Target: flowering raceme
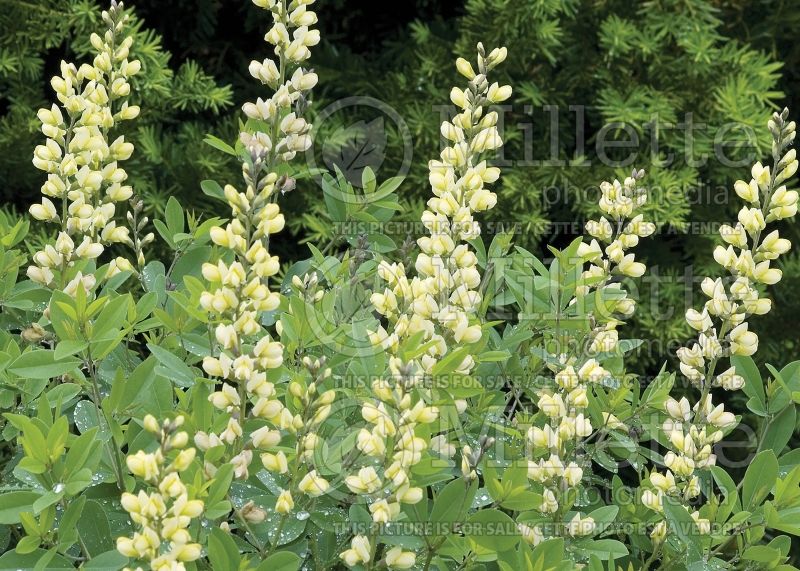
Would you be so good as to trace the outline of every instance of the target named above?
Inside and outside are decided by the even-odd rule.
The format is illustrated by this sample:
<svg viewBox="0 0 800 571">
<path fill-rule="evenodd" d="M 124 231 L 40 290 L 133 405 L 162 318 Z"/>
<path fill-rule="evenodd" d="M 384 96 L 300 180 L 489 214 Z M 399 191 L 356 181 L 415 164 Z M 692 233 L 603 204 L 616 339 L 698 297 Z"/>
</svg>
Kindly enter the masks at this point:
<svg viewBox="0 0 800 571">
<path fill-rule="evenodd" d="M 562 505 L 582 485 L 586 466 L 578 456 L 582 441 L 596 433 L 587 411 L 592 387 L 602 383 L 611 375 L 594 356 L 615 353 L 619 341 L 616 327 L 635 310 L 634 302 L 625 295 L 619 282 L 610 282 L 614 276 L 640 277 L 646 269 L 629 250 L 638 244 L 639 238 L 651 235 L 656 230 L 653 223 L 644 221 L 644 216 L 636 211 L 647 203 L 647 191 L 637 184 L 645 172 L 635 170 L 623 181 L 605 182 L 600 185 L 601 195 L 599 206 L 604 215 L 598 220 L 590 220 L 586 225 L 587 232 L 592 238 L 589 243 L 581 242 L 575 251 L 583 266 L 584 259 L 590 265 L 582 274 L 582 281 L 569 305 L 576 307 L 584 305 L 591 295 L 614 294 L 609 311 L 597 311 L 594 315 L 594 327 L 589 333 L 586 355 L 562 354 L 560 362 L 551 366 L 554 374 L 538 392 L 538 407 L 543 423 L 535 424 L 528 429 L 527 438 L 533 456 L 528 465 L 528 479 L 541 485 L 543 501 L 537 508 L 544 515 L 551 515 L 556 526 L 562 522 Z M 594 531 L 594 520 L 590 517 L 582 518 L 578 511 L 565 526 L 566 533 L 573 537 L 589 535 Z M 520 530 L 524 538 L 534 546 L 548 537 L 539 527 L 520 524 Z M 618 429 L 624 427 L 618 418 L 605 411 L 600 429 Z"/>
<path fill-rule="evenodd" d="M 440 132 L 449 145 L 442 150 L 440 159 L 429 162 L 429 179 L 434 196 L 429 199 L 421 220 L 430 235 L 417 239 L 421 251 L 414 264 L 419 275 L 409 280 L 402 264 L 382 262 L 378 273 L 388 286 L 382 293 L 374 293 L 371 299 L 373 307 L 391 323 L 391 334 L 382 328 L 371 334 L 373 342 L 390 351 L 395 350 L 400 341 L 422 331 L 424 342 L 432 341 L 430 350 L 418 361 L 422 371 L 429 373 L 438 360 L 456 345 L 475 343 L 481 339 L 481 325 L 474 316 L 482 298 L 478 290 L 481 280 L 477 257 L 467 242 L 480 237 L 480 224 L 474 220 L 474 213 L 489 210 L 496 204 L 497 196 L 484 185 L 497 182 L 501 169 L 487 165 L 484 155 L 502 146 L 502 140 L 496 126 L 499 115 L 494 111 L 484 112 L 485 106 L 502 102 L 511 97 L 511 87 L 488 82 L 487 74 L 506 59 L 506 48 L 496 48 L 487 55 L 479 43 L 476 74 L 471 64 L 461 57 L 457 63 L 458 71 L 471 82 L 466 90 L 454 87 L 450 94 L 451 100 L 461 111 L 449 121 L 442 122 Z M 458 372 L 468 374 L 474 366 L 473 358 L 467 355 L 458 367 Z"/>
<path fill-rule="evenodd" d="M 112 132 L 122 122 L 136 119 L 140 108 L 125 101 L 131 90 L 130 79 L 140 72 L 141 65 L 138 60 L 129 58 L 133 37 L 124 33 L 127 17 L 123 4 L 114 2 L 108 11 L 103 12 L 103 20 L 108 27 L 104 35 L 92 34 L 91 43 L 96 52 L 93 63 L 79 66 L 61 61 L 60 76 L 54 77 L 51 84 L 61 105 L 39 110 L 38 115 L 46 142 L 35 149 L 33 165 L 49 174 L 42 188 L 42 201 L 30 207 L 30 214 L 38 220 L 59 224 L 61 228 L 56 240 L 34 255 L 35 265 L 28 267 L 28 276 L 38 283 L 72 292 L 78 287 L 92 289 L 95 279 L 92 274 L 72 270 L 80 260 L 96 260 L 108 245 L 125 244 L 133 247 L 139 269 L 144 265 L 142 248 L 154 239 L 152 234 L 139 238 L 138 233 L 148 220 L 138 218 L 142 206 L 136 202 L 128 217 L 134 231 L 116 220 L 118 205 L 133 197 L 133 189 L 126 183 L 127 173 L 119 164 L 131 157 L 134 147 L 124 136 L 111 137 Z M 127 258 L 119 257 L 110 262 L 105 278 L 121 271 L 131 271 L 135 268 Z M 59 201 L 59 207 L 51 199 Z"/>
<path fill-rule="evenodd" d="M 706 277 L 701 284 L 703 293 L 708 299 L 701 310 L 688 309 L 685 320 L 699 336 L 691 346 L 677 350 L 681 373 L 701 394 L 693 405 L 685 395 L 679 400 L 669 397 L 664 404 L 668 417 L 662 425 L 670 449 L 664 456 L 665 474 L 654 470 L 649 476 L 654 490 L 646 490 L 642 498 L 645 505 L 656 511 L 662 512 L 662 495 L 669 493 L 677 494 L 687 502 L 701 495 L 699 471 L 706 470 L 717 464 L 713 448 L 738 422 L 734 413 L 725 410 L 725 403 L 714 404 L 712 388 L 720 388 L 726 391 L 735 391 L 744 387 L 745 381 L 733 361 L 739 356 L 751 356 L 758 348 L 758 335 L 749 329 L 748 316 L 766 314 L 771 308 L 771 300 L 760 293 L 759 288 L 777 283 L 782 278 L 781 270 L 774 267 L 774 262 L 791 248 L 789 240 L 780 237 L 778 230 L 768 231 L 768 224 L 796 215 L 799 193 L 787 189 L 786 183 L 798 170 L 795 149 L 788 149 L 796 137 L 795 122 L 787 122 L 788 110 L 774 114 L 768 126 L 773 138 L 773 164 L 771 168 L 758 162 L 751 168 L 751 181 L 738 180 L 734 186 L 735 193 L 747 203 L 739 212 L 736 226 L 722 225 L 719 233 L 727 246 L 716 246 L 713 257 L 730 275 L 727 279 Z M 695 510 L 691 514 L 701 529 L 707 528 L 708 521 Z M 654 539 L 663 539 L 663 526 L 656 526 L 652 535 Z M 732 362 L 726 370 L 719 372 L 717 368 L 726 358 Z"/>
<path fill-rule="evenodd" d="M 151 487 L 150 491 L 141 490 L 136 494 L 124 492 L 121 497 L 122 506 L 138 528 L 132 538 L 124 537 L 117 538 L 117 549 L 123 555 L 138 560 L 146 561 L 150 569 L 157 571 L 182 571 L 186 569 L 184 563 L 194 561 L 200 557 L 202 546 L 193 542 L 189 527 L 193 519 L 199 518 L 203 511 L 203 501 L 190 498 L 189 490 L 181 479 L 181 473 L 187 470 L 195 457 L 195 448 L 185 448 L 189 440 L 187 432 L 177 430 L 184 424 L 184 418 L 179 416 L 160 425 L 153 416 L 149 415 L 144 419 L 144 428 L 159 440 L 159 446 L 152 454 L 141 451 L 128 457 L 127 464 L 133 475 Z"/>
<path fill-rule="evenodd" d="M 262 451 L 261 462 L 268 471 L 284 474 L 290 469 L 284 451 L 266 452 L 281 443 L 282 432 L 296 437 L 296 462 L 308 459 L 320 441 L 314 430 L 329 414 L 335 393 L 331 390 L 318 395 L 316 389 L 330 374 L 323 361 L 306 358 L 304 363 L 312 378 L 306 386 L 294 382 L 290 390 L 303 404 L 302 411 L 294 413 L 278 397 L 271 371 L 279 370 L 283 363 L 284 346 L 262 330 L 261 319 L 265 312 L 277 310 L 281 294 L 269 288 L 269 279 L 277 274 L 280 268 L 279 260 L 269 252 L 270 236 L 282 230 L 286 221 L 276 201 L 280 195 L 293 189 L 295 181 L 288 176 L 277 174 L 281 166 L 309 147 L 311 125 L 300 115 L 308 104 L 309 91 L 317 84 L 317 75 L 302 66 L 310 56 L 309 48 L 319 43 L 319 31 L 308 28 L 316 22 L 316 15 L 308 8 L 313 2 L 295 0 L 290 2 L 254 1 L 256 5 L 272 12 L 273 24 L 264 39 L 273 46 L 278 63 L 268 58 L 261 62 L 253 61 L 249 67 L 251 75 L 274 91 L 272 97 L 243 105 L 243 110 L 251 120 L 239 138 L 244 149 L 242 168 L 245 190 L 241 192 L 229 184 L 224 188 L 224 196 L 231 209 L 232 219 L 225 227 L 212 227 L 209 233 L 214 244 L 232 253 L 232 262 L 205 263 L 201 271 L 211 287 L 199 297 L 202 308 L 213 317 L 219 354 L 203 358 L 203 369 L 210 375 L 222 379 L 221 387 L 208 397 L 214 406 L 228 416 L 225 429 L 217 434 L 198 433 L 196 441 L 201 450 L 226 445 L 237 453 L 230 460 L 237 478 L 247 479 L 254 451 Z M 326 493 L 328 482 L 311 469 L 297 484 L 297 490 L 311 497 Z M 293 490 L 285 489 L 278 496 L 275 509 L 284 516 L 294 509 Z M 248 417 L 258 419 L 261 426 L 245 437 L 243 425 Z M 279 321 L 276 327 L 280 336 L 281 326 Z"/>
<path fill-rule="evenodd" d="M 479 43 L 476 73 L 469 62 L 459 58 L 456 68 L 470 81 L 466 90 L 452 89 L 451 100 L 461 111 L 450 121 L 442 122 L 441 135 L 450 143 L 441 152 L 440 159 L 429 163 L 432 194 L 421 220 L 430 234 L 417 240 L 421 251 L 414 264 L 419 275 L 409 279 L 403 264 L 381 262 L 377 273 L 388 284 L 383 293 L 374 293 L 370 298 L 375 310 L 387 319 L 389 326 L 370 333 L 372 342 L 389 352 L 390 377 L 372 382 L 373 398 L 362 405 L 362 417 L 372 427 L 359 430 L 355 444 L 361 453 L 383 465 L 381 475 L 371 466 L 363 467 L 344 481 L 351 492 L 365 497 L 374 523 L 386 524 L 396 519 L 400 512 L 400 504 L 415 504 L 423 498 L 423 489 L 410 485 L 409 472 L 422 458 L 429 444 L 416 434 L 417 426 L 433 423 L 439 416 L 439 409 L 426 403 L 431 394 L 421 381 L 442 357 L 459 346 L 478 342 L 481 337 L 481 322 L 476 314 L 480 301 L 479 286 L 481 278 L 477 265 L 477 257 L 466 242 L 480 236 L 480 226 L 473 213 L 490 209 L 496 202 L 496 195 L 484 186 L 499 179 L 499 168 L 487 166 L 485 155 L 501 146 L 502 141 L 496 127 L 497 112 L 484 112 L 485 106 L 501 102 L 511 96 L 511 87 L 488 83 L 487 74 L 506 59 L 506 48 L 493 49 L 488 55 Z M 353 539 L 351 547 L 339 555 L 348 566 L 369 562 L 370 537 L 359 536 Z M 404 361 L 398 350 L 402 341 L 419 333 L 430 348 L 419 360 Z M 407 568 L 414 564 L 414 554 L 391 550 L 387 554 L 387 565 L 394 568 Z M 475 364 L 469 355 L 458 367 L 457 374 L 468 374 Z"/>
</svg>

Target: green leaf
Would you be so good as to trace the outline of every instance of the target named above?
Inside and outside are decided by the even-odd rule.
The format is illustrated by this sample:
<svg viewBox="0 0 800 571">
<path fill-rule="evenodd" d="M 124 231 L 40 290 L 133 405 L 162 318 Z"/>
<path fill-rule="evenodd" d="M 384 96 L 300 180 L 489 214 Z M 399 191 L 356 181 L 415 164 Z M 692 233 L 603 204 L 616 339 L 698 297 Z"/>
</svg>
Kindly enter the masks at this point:
<svg viewBox="0 0 800 571">
<path fill-rule="evenodd" d="M 684 506 L 672 498 L 666 497 L 663 502 L 664 512 L 667 521 L 673 534 L 682 541 L 687 550 L 687 562 L 692 563 L 700 560 L 702 556 L 702 552 L 699 537 L 699 531 L 693 519 Z"/>
<path fill-rule="evenodd" d="M 48 391 L 46 395 L 51 407 L 54 408 L 59 404 L 63 407 L 72 399 L 80 393 L 81 388 L 78 384 L 72 383 L 60 383 Z"/>
<path fill-rule="evenodd" d="M 67 339 L 59 342 L 54 351 L 54 358 L 57 360 L 63 359 L 82 351 L 88 346 L 88 342 L 81 340 L 71 340 Z"/>
<path fill-rule="evenodd" d="M 594 555 L 603 560 L 618 559 L 627 556 L 629 553 L 625 545 L 619 541 L 610 539 L 601 539 L 597 540 L 587 539 L 584 539 L 573 542 L 573 548 L 581 554 L 583 558 L 587 559 Z"/>
<path fill-rule="evenodd" d="M 167 226 L 159 219 L 153 220 L 153 224 L 161 237 L 167 244 L 171 249 L 176 249 L 176 245 L 172 234 Z"/>
<path fill-rule="evenodd" d="M 224 532 L 218 528 L 213 528 L 208 538 L 208 555 L 214 570 L 217 571 L 238 569 L 240 565 L 241 559 L 239 549 L 234 541 L 229 534 Z"/>
<path fill-rule="evenodd" d="M 477 484 L 474 480 L 468 484 L 463 479 L 459 478 L 448 483 L 436 497 L 433 504 L 433 508 L 431 512 L 431 521 L 438 524 L 452 524 L 462 520 L 467 510 L 472 504 L 477 491 Z"/>
<path fill-rule="evenodd" d="M 347 199 L 347 193 L 343 192 L 337 187 L 336 182 L 331 176 L 326 174 L 322 177 L 323 197 L 327 210 L 328 215 L 333 223 L 341 223 L 347 221 L 347 207 L 346 203 Z M 354 200 L 351 195 L 348 200 Z"/>
<path fill-rule="evenodd" d="M 227 143 L 215 136 L 210 134 L 207 134 L 204 139 L 205 143 L 214 148 L 232 156 L 236 156 L 236 152 L 234 148 Z"/>
<path fill-rule="evenodd" d="M 69 560 L 58 554 L 40 549 L 28 554 L 19 554 L 12 550 L 5 553 L 0 557 L 0 571 L 33 571 L 37 569 L 37 565 L 42 558 L 49 558 L 49 562 L 45 564 L 44 568 L 47 571 L 74 571 L 75 567 Z"/>
<path fill-rule="evenodd" d="M 16 524 L 20 522 L 19 516 L 20 512 L 33 512 L 33 504 L 39 498 L 41 494 L 30 491 L 14 491 L 0 494 L 0 524 Z"/>
<path fill-rule="evenodd" d="M 18 376 L 30 379 L 48 379 L 65 374 L 74 370 L 81 362 L 77 359 L 72 358 L 56 359 L 55 352 L 50 350 L 39 349 L 26 352 L 17 357 L 8 367 L 9 371 Z"/>
<path fill-rule="evenodd" d="M 619 512 L 619 507 L 615 505 L 611 505 L 607 506 L 604 506 L 597 509 L 588 514 L 595 522 L 595 529 L 594 536 L 605 530 L 612 522 L 614 522 Z"/>
<path fill-rule="evenodd" d="M 748 401 L 748 408 L 761 415 L 765 414 L 767 407 L 765 390 L 763 380 L 757 366 L 751 357 L 739 356 L 732 356 L 730 360 L 731 364 L 735 366 L 737 374 L 741 375 L 745 381 L 743 388 L 743 392 L 751 399 L 752 403 Z"/>
<path fill-rule="evenodd" d="M 712 466 L 710 469 L 713 477 L 723 494 L 717 514 L 717 521 L 721 523 L 725 522 L 733 511 L 740 511 L 738 490 L 737 486 L 729 474 L 724 469 L 719 466 Z"/>
<path fill-rule="evenodd" d="M 742 559 L 763 563 L 770 564 L 770 566 L 764 566 L 770 569 L 772 565 L 777 564 L 781 558 L 781 552 L 775 549 L 762 545 L 756 545 L 746 549 L 742 555 Z"/>
<path fill-rule="evenodd" d="M 532 550 L 530 559 L 535 565 L 534 569 L 540 570 L 551 569 L 556 569 L 556 564 L 560 563 L 564 558 L 565 547 L 563 538 L 554 538 L 543 541 Z M 529 565 L 527 569 L 532 569 Z"/>
<path fill-rule="evenodd" d="M 491 362 L 503 362 L 508 360 L 511 356 L 509 352 L 505 350 L 501 351 L 489 351 L 479 354 L 476 358 L 476 362 L 480 363 Z"/>
<path fill-rule="evenodd" d="M 792 506 L 800 502 L 800 466 L 796 466 L 785 475 L 785 477 L 778 479 L 775 484 L 774 497 L 774 506 L 778 509 Z"/>
<path fill-rule="evenodd" d="M 515 522 L 504 512 L 492 508 L 478 511 L 467 519 L 467 535 L 473 545 L 480 547 L 490 552 L 499 552 L 511 549 L 516 546 L 521 537 L 517 532 Z"/>
<path fill-rule="evenodd" d="M 81 569 L 97 571 L 118 571 L 128 565 L 129 559 L 114 549 L 94 557 L 83 566 Z"/>
<path fill-rule="evenodd" d="M 771 450 L 765 450 L 757 454 L 747 469 L 742 486 L 742 508 L 747 511 L 752 511 L 762 503 L 771 490 L 777 479 L 779 466 L 775 453 Z"/>
<path fill-rule="evenodd" d="M 778 454 L 783 450 L 788 443 L 795 429 L 797 417 L 796 407 L 792 405 L 786 407 L 769 422 L 760 448 L 763 450 L 771 450 Z"/>
<path fill-rule="evenodd" d="M 206 500 L 206 504 L 210 506 L 215 504 L 224 498 L 228 492 L 233 476 L 233 467 L 230 463 L 226 463 L 215 473 L 214 478 L 209 488 Z"/>
<path fill-rule="evenodd" d="M 107 423 L 99 418 L 96 407 L 89 400 L 82 400 L 77 403 L 74 409 L 74 416 L 75 424 L 82 435 L 91 430 L 97 430 L 97 437 L 100 441 L 105 442 L 109 440 L 111 436 Z"/>
<path fill-rule="evenodd" d="M 42 538 L 38 536 L 26 536 L 21 539 L 17 544 L 15 549 L 17 553 L 21 554 L 25 554 L 30 553 L 38 549 L 41 544 Z"/>
<path fill-rule="evenodd" d="M 185 227 L 184 222 L 184 215 L 183 210 L 178 200 L 173 196 L 169 197 L 165 210 L 165 217 L 168 228 L 173 235 L 184 232 Z"/>
<path fill-rule="evenodd" d="M 800 536 L 800 525 L 797 524 L 798 519 L 794 509 L 776 511 L 768 501 L 765 505 L 765 511 L 766 525 L 771 528 L 788 533 L 796 536 Z"/>
<path fill-rule="evenodd" d="M 59 522 L 58 537 L 60 544 L 70 546 L 78 540 L 78 537 L 76 525 L 83 512 L 86 501 L 86 496 L 80 496 L 69 503 Z"/>
<path fill-rule="evenodd" d="M 362 188 L 365 194 L 370 194 L 375 191 L 376 183 L 376 179 L 375 174 L 371 168 L 368 165 L 362 172 Z"/>
<path fill-rule="evenodd" d="M 223 201 L 225 200 L 223 188 L 216 181 L 210 180 L 205 180 L 201 182 L 201 188 L 204 194 L 210 197 L 218 199 Z"/>
<path fill-rule="evenodd" d="M 500 503 L 501 507 L 516 511 L 521 511 L 528 510 L 532 506 L 541 504 L 542 500 L 541 494 L 525 489 L 522 487 L 518 487 L 511 490 Z"/>
<path fill-rule="evenodd" d="M 13 426 L 23 433 L 21 440 L 27 458 L 32 458 L 43 464 L 47 464 L 49 460 L 46 438 L 37 424 L 27 417 L 16 414 L 6 413 L 5 416 Z"/>
<path fill-rule="evenodd" d="M 85 467 L 92 454 L 100 444 L 97 435 L 100 428 L 94 427 L 87 430 L 73 441 L 66 455 L 64 463 L 64 474 L 69 475 L 77 472 Z"/>
<path fill-rule="evenodd" d="M 299 556 L 291 552 L 286 551 L 273 554 L 266 559 L 257 567 L 257 571 L 297 571 L 300 567 L 302 561 Z"/>
<path fill-rule="evenodd" d="M 82 516 L 78 521 L 77 528 L 82 541 L 90 555 L 99 555 L 114 548 L 114 543 L 112 537 L 108 519 L 104 510 L 100 503 L 94 500 L 88 500 L 85 505 Z"/>
<path fill-rule="evenodd" d="M 195 375 L 186 363 L 169 350 L 152 343 L 147 343 L 148 348 L 161 365 L 156 371 L 170 379 L 176 384 L 181 387 L 187 388 L 193 386 L 195 379 Z"/>
<path fill-rule="evenodd" d="M 116 412 L 125 411 L 140 398 L 149 394 L 149 390 L 156 376 L 155 372 L 155 368 L 158 362 L 155 358 L 151 356 L 137 366 L 135 370 L 131 374 L 126 377 L 121 376 L 113 382 L 109 400 L 109 404 L 112 410 Z"/>
<path fill-rule="evenodd" d="M 662 367 L 661 371 L 657 376 L 646 388 L 641 398 L 642 402 L 654 408 L 661 408 L 665 399 L 667 398 L 674 383 L 674 374 L 667 374 Z"/>
<path fill-rule="evenodd" d="M 446 375 L 455 371 L 461 363 L 466 355 L 470 352 L 470 347 L 463 346 L 465 347 L 460 347 L 449 353 L 434 365 L 431 371 L 431 375 L 435 377 L 441 375 Z"/>
<path fill-rule="evenodd" d="M 64 494 L 63 490 L 59 492 L 51 491 L 47 491 L 34 502 L 33 507 L 34 514 L 38 514 L 48 507 L 60 501 Z"/>
<path fill-rule="evenodd" d="M 95 320 L 91 338 L 93 342 L 101 340 L 107 340 L 111 337 L 116 337 L 116 334 L 124 323 L 129 307 L 132 302 L 132 298 L 130 294 L 125 295 L 121 295 L 109 300 L 104 306 Z"/>
</svg>

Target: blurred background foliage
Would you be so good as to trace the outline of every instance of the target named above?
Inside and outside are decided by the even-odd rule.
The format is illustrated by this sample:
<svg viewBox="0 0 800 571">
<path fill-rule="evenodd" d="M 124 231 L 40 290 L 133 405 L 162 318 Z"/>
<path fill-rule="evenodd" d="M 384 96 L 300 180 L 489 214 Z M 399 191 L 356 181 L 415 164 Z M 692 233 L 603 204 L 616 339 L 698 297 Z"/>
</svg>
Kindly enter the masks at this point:
<svg viewBox="0 0 800 571">
<path fill-rule="evenodd" d="M 366 164 L 378 170 L 379 179 L 405 171 L 403 220 L 416 220 L 428 193 L 426 160 L 437 156 L 442 106 L 452 85 L 461 83 L 452 64 L 457 55 L 471 55 L 477 42 L 508 47 L 509 57 L 496 80 L 514 85 L 513 106 L 504 111 L 507 167 L 492 221 L 515 229 L 517 244 L 542 252 L 546 243 L 564 244 L 581 231 L 583 221 L 595 205 L 599 181 L 625 175 L 633 165 L 646 169 L 652 194 L 650 215 L 661 224 L 661 234 L 640 246 L 654 276 L 640 286 L 641 301 L 632 336 L 654 340 L 639 351 L 641 371 L 656 371 L 673 340 L 688 337 L 682 318 L 687 303 L 697 304 L 699 277 L 714 269 L 711 254 L 717 223 L 735 219 L 738 203 L 732 190 L 734 180 L 747 177 L 748 162 L 769 159 L 767 120 L 773 109 L 787 105 L 799 116 L 800 48 L 792 33 L 800 27 L 800 12 L 791 0 L 403 0 L 390 3 L 319 0 L 317 7 L 323 43 L 311 63 L 321 77 L 314 107 L 319 118 L 315 156 L 320 166 L 339 166 L 356 182 Z M 156 216 L 173 195 L 202 215 L 214 213 L 200 189 L 201 180 L 236 181 L 236 164 L 202 141 L 209 132 L 228 142 L 236 137 L 241 103 L 259 96 L 259 85 L 246 74 L 248 61 L 265 57 L 265 14 L 244 0 L 137 0 L 135 54 L 144 63 L 137 87 L 143 114 L 127 136 L 137 145 L 128 169 L 137 192 Z M 0 0 L 0 200 L 4 209 L 24 211 L 38 193 L 42 175 L 30 165 L 33 148 L 41 138 L 35 111 L 50 101 L 49 77 L 57 71 L 60 60 L 83 57 L 98 19 L 96 0 Z M 754 322 L 762 337 L 761 359 L 778 364 L 799 358 L 797 317 L 800 313 L 800 256 L 792 254 L 783 262 L 784 278 L 775 300 L 777 310 Z M 328 243 L 337 237 L 326 216 L 319 186 L 305 180 L 284 204 L 290 226 L 282 241 L 281 258 L 289 260 L 305 240 Z M 329 105 L 351 96 L 373 97 L 398 113 L 402 126 L 366 104 L 331 114 Z M 637 151 L 635 163 L 614 165 L 597 155 L 597 142 L 606 140 L 628 145 L 607 154 L 617 162 Z M 715 144 L 723 142 L 725 156 L 737 166 L 715 159 Z M 800 245 L 800 232 L 789 223 L 782 231 Z"/>
</svg>

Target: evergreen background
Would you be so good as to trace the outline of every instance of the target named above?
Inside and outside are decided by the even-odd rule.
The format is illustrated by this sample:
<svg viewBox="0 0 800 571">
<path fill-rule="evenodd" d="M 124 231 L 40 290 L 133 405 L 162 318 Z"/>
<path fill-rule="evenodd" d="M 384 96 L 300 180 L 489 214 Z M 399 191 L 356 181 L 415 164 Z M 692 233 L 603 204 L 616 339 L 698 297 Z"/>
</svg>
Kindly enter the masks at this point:
<svg viewBox="0 0 800 571">
<path fill-rule="evenodd" d="M 585 105 L 585 157 L 592 166 L 517 166 L 505 172 L 493 221 L 516 225 L 516 242 L 544 256 L 545 243 L 566 244 L 575 234 L 554 232 L 549 223 L 581 223 L 597 204 L 593 189 L 602 180 L 624 175 L 630 167 L 615 169 L 598 162 L 593 145 L 604 124 L 625 121 L 639 134 L 642 154 L 635 166 L 647 169 L 654 202 L 649 214 L 662 225 L 662 235 L 642 243 L 641 250 L 658 280 L 645 285 L 632 336 L 656 340 L 638 352 L 642 371 L 657 371 L 672 342 L 689 336 L 681 315 L 687 303 L 684 267 L 690 264 L 696 277 L 714 267 L 710 255 L 716 235 L 685 224 L 735 220 L 737 202 L 718 193 L 731 190 L 735 179 L 748 178 L 747 167 L 727 167 L 713 160 L 699 167 L 684 162 L 685 138 L 663 126 L 683 121 L 686 113 L 710 127 L 691 143 L 696 152 L 710 152 L 719 127 L 732 121 L 755 129 L 754 147 L 729 149 L 732 156 L 770 158 L 765 124 L 772 110 L 788 105 L 799 118 L 800 47 L 792 35 L 800 26 L 800 12 L 791 0 L 654 0 L 636 3 L 620 0 L 404 0 L 391 3 L 317 0 L 323 43 L 313 51 L 312 65 L 321 76 L 314 106 L 318 112 L 341 98 L 354 95 L 376 97 L 398 112 L 408 126 L 414 157 L 401 192 L 406 207 L 401 219 L 416 220 L 428 192 L 426 162 L 437 154 L 440 111 L 451 85 L 459 83 L 452 63 L 457 55 L 472 56 L 476 41 L 509 47 L 509 58 L 500 71 L 514 87 L 513 108 L 506 116 L 506 158 L 518 162 L 528 151 L 539 161 L 551 157 L 549 118 L 543 105 L 560 106 L 556 155 L 565 162 L 576 158 L 575 115 L 568 106 Z M 137 0 L 133 5 L 139 22 L 135 52 L 145 66 L 137 87 L 143 113 L 130 137 L 137 147 L 127 170 L 152 213 L 157 216 L 173 194 L 200 215 L 213 213 L 199 186 L 202 179 L 237 180 L 236 163 L 202 141 L 209 132 L 229 142 L 237 136 L 240 103 L 259 96 L 259 86 L 247 73 L 248 61 L 268 56 L 263 38 L 268 16 L 244 0 Z M 33 148 L 41 140 L 35 111 L 50 101 L 49 77 L 58 71 L 59 60 L 80 58 L 88 52 L 88 34 L 98 26 L 96 0 L 0 0 L 0 206 L 23 213 L 38 194 L 42 175 L 30 165 Z M 378 150 L 378 178 L 393 176 L 401 166 L 405 140 L 389 124 L 372 139 L 375 116 L 364 110 L 322 122 L 317 135 L 325 165 L 346 163 L 364 149 L 365 140 Z M 780 365 L 800 357 L 796 316 L 800 314 L 800 258 L 794 252 L 782 264 L 785 275 L 770 316 L 753 320 L 763 342 L 758 358 Z M 304 240 L 337 244 L 316 185 L 307 182 L 285 198 L 289 229 L 279 241 L 282 260 L 305 255 Z M 659 149 L 678 158 L 669 166 L 659 166 L 645 153 L 651 146 L 649 122 L 653 112 L 659 116 Z M 788 223 L 784 232 L 798 245 L 800 230 Z M 533 124 L 528 142 L 516 123 Z M 626 133 L 613 129 L 604 136 L 626 140 Z"/>
</svg>

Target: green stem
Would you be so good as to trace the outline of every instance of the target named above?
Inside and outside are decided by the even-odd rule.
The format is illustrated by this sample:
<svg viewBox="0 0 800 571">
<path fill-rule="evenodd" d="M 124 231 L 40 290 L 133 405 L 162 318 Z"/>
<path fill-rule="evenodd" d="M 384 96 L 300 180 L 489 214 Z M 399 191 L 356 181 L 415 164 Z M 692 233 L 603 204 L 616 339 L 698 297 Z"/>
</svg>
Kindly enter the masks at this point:
<svg viewBox="0 0 800 571">
<path fill-rule="evenodd" d="M 649 571 L 650 567 L 655 561 L 660 553 L 661 547 L 661 543 L 659 543 L 654 549 L 649 558 L 645 562 L 642 568 L 642 571 Z"/>
<path fill-rule="evenodd" d="M 764 524 L 752 524 L 752 523 L 741 527 L 736 530 L 734 534 L 729 537 L 718 546 L 714 550 L 710 551 L 708 558 L 712 558 L 720 553 L 730 544 L 732 540 L 736 539 L 739 535 L 748 530 L 752 528 L 757 527 Z"/>
<path fill-rule="evenodd" d="M 269 556 L 277 549 L 280 538 L 281 533 L 286 522 L 288 518 L 288 514 L 283 514 L 280 520 L 276 529 L 275 534 L 271 543 L 271 546 L 265 557 Z"/>
<path fill-rule="evenodd" d="M 266 547 L 263 542 L 260 541 L 255 533 L 252 529 L 249 524 L 239 510 L 235 510 L 235 513 L 240 522 L 245 530 L 252 538 L 256 548 L 261 556 L 265 558 L 265 551 Z M 231 500 L 230 495 L 227 499 Z"/>
<path fill-rule="evenodd" d="M 105 444 L 106 449 L 111 459 L 112 465 L 117 481 L 117 488 L 121 491 L 125 491 L 124 475 L 118 453 L 122 446 L 117 442 L 112 430 L 110 424 L 105 418 L 100 405 L 101 397 L 98 382 L 97 384 L 96 371 L 90 348 L 87 351 L 87 365 L 92 387 L 92 400 L 95 406 L 99 428 L 104 420 L 108 428 L 112 443 L 107 441 Z"/>
</svg>

